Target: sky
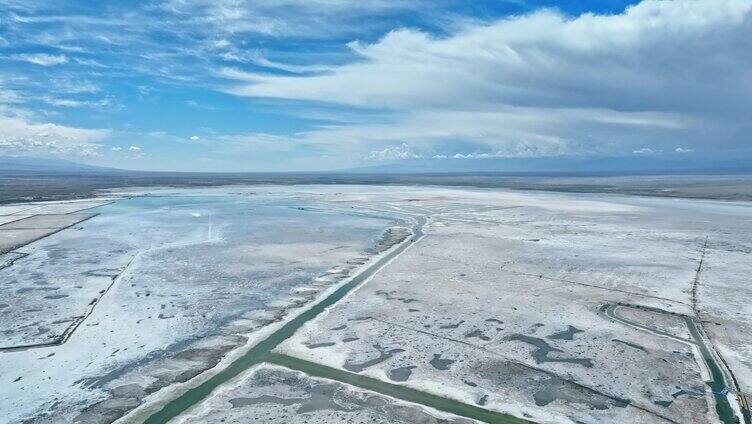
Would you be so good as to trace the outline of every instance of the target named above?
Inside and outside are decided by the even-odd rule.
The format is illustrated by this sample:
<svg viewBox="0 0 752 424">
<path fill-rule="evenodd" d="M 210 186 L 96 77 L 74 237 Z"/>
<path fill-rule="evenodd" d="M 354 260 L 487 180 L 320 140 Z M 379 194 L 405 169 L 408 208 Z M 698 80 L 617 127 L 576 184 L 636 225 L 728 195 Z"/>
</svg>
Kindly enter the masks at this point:
<svg viewBox="0 0 752 424">
<path fill-rule="evenodd" d="M 469 167 L 495 160 L 540 161 L 554 165 L 578 160 L 702 164 L 752 161 L 752 0 L 680 0 L 670 1 L 574 0 L 563 2 L 536 0 L 277 0 L 273 1 L 201 0 L 64 2 L 40 0 L 3 0 L 0 4 L 0 156 L 58 157 L 90 164 L 140 170 L 206 171 L 302 171 L 341 169 L 399 163 L 420 163 L 430 169 L 458 165 Z"/>
</svg>

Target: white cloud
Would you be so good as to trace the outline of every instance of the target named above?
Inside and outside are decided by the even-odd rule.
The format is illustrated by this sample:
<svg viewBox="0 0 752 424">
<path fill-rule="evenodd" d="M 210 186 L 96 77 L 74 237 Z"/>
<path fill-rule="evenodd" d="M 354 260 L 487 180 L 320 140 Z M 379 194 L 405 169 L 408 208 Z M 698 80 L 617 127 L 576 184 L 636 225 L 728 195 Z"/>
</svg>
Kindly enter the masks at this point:
<svg viewBox="0 0 752 424">
<path fill-rule="evenodd" d="M 7 104 L 23 103 L 23 100 L 18 92 L 14 90 L 3 89 L 0 84 L 0 105 Z M 0 83 L 2 83 L 1 79 Z"/>
<path fill-rule="evenodd" d="M 422 155 L 416 153 L 405 143 L 400 145 L 388 146 L 384 149 L 371 151 L 367 158 L 374 160 L 393 160 L 398 159 L 402 160 L 409 159 L 419 159 L 423 157 Z"/>
<path fill-rule="evenodd" d="M 48 96 L 45 96 L 41 99 L 46 103 L 53 106 L 62 107 L 78 108 L 83 107 L 102 107 L 110 105 L 109 99 L 103 99 L 95 101 L 83 100 L 79 100 L 67 98 L 60 98 Z"/>
<path fill-rule="evenodd" d="M 107 68 L 107 65 L 105 65 L 95 60 L 91 59 L 86 59 L 74 58 L 74 61 L 79 64 L 82 65 L 93 67 L 102 68 Z"/>
<path fill-rule="evenodd" d="M 674 152 L 680 154 L 692 153 L 696 150 L 688 148 L 676 147 L 678 148 L 675 148 Z"/>
<path fill-rule="evenodd" d="M 133 145 L 131 145 L 128 149 L 128 150 L 133 151 L 140 151 L 141 149 L 140 147 Z"/>
<path fill-rule="evenodd" d="M 162 9 L 170 14 L 184 26 L 189 26 L 198 31 L 205 31 L 214 35 L 213 47 L 224 48 L 231 44 L 231 36 L 240 33 L 253 33 L 278 37 L 293 36 L 319 37 L 354 32 L 362 28 L 364 24 L 363 18 L 369 16 L 374 17 L 380 13 L 401 9 L 420 9 L 424 2 L 420 0 L 407 1 L 403 0 L 281 0 L 272 2 L 257 0 L 239 2 L 235 0 L 202 0 L 187 2 L 183 0 L 170 0 L 162 4 Z"/>
<path fill-rule="evenodd" d="M 110 149 L 113 151 L 122 151 L 122 147 L 117 146 Z"/>
<path fill-rule="evenodd" d="M 190 140 L 199 140 L 200 137 L 196 135 L 194 135 L 190 137 Z"/>
<path fill-rule="evenodd" d="M 25 118 L 17 116 L 0 116 L 0 152 L 7 154 L 52 154 L 90 156 L 96 155 L 99 146 L 97 142 L 110 134 L 109 130 L 93 129 L 84 129 L 49 123 L 41 123 L 31 122 Z"/>
<path fill-rule="evenodd" d="M 78 81 L 63 78 L 65 79 L 55 79 L 51 81 L 54 85 L 56 91 L 71 94 L 81 94 L 83 93 L 90 94 L 99 92 L 101 89 L 98 85 L 88 80 Z"/>
<path fill-rule="evenodd" d="M 12 58 L 16 60 L 23 61 L 43 66 L 51 66 L 63 64 L 67 63 L 69 61 L 65 55 L 53 55 L 40 53 L 38 54 L 21 54 L 13 55 Z"/>
<path fill-rule="evenodd" d="M 752 0 L 653 1 L 646 0 L 620 14 L 567 17 L 553 10 L 543 10 L 486 24 L 471 23 L 455 33 L 439 37 L 411 29 L 396 29 L 373 44 L 354 42 L 348 46 L 360 58 L 322 73 L 299 75 L 278 75 L 223 69 L 221 74 L 238 82 L 229 92 L 242 96 L 314 101 L 394 111 L 398 118 L 379 124 L 357 124 L 322 128 L 306 134 L 303 138 L 328 143 L 366 143 L 380 150 L 402 140 L 425 145 L 454 141 L 476 144 L 480 151 L 501 152 L 506 155 L 617 154 L 640 151 L 648 143 L 653 153 L 672 149 L 680 139 L 690 149 L 710 139 L 740 144 L 749 142 L 739 135 L 751 131 L 752 111 L 748 106 L 752 93 L 752 31 Z"/>
<path fill-rule="evenodd" d="M 110 131 L 103 129 L 86 129 L 46 122 L 45 115 L 24 108 L 25 98 L 15 90 L 9 90 L 4 88 L 5 81 L 0 77 L 0 154 L 43 154 L 93 156 L 97 154 L 98 142 L 110 135 Z"/>
<path fill-rule="evenodd" d="M 663 152 L 660 150 L 655 150 L 651 148 L 645 147 L 633 151 L 632 153 L 634 154 L 641 155 L 650 155 L 659 154 Z"/>
</svg>

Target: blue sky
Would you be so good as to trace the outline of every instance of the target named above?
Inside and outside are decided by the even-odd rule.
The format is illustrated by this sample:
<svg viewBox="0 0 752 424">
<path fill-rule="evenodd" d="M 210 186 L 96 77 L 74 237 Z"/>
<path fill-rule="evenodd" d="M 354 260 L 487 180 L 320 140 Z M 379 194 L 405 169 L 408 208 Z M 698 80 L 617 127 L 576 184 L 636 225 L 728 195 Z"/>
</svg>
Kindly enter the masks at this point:
<svg viewBox="0 0 752 424">
<path fill-rule="evenodd" d="M 696 162 L 752 159 L 749 137 L 752 127 L 752 0 L 626 1 L 609 0 L 560 2 L 523 0 L 495 1 L 319 0 L 233 1 L 62 2 L 7 0 L 0 3 L 0 155 L 50 156 L 127 169 L 198 171 L 322 170 L 414 161 L 436 164 L 455 162 L 542 158 L 566 161 L 579 158 L 618 158 Z"/>
</svg>

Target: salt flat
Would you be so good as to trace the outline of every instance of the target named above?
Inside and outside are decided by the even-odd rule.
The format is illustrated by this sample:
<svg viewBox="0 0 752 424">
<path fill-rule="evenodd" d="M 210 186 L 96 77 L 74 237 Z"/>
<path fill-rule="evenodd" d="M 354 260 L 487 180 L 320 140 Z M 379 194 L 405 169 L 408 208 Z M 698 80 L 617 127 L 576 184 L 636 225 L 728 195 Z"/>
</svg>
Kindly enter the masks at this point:
<svg viewBox="0 0 752 424">
<path fill-rule="evenodd" d="M 289 192 L 263 193 L 222 189 L 200 192 L 180 190 L 126 199 L 91 210 L 96 217 L 12 252 L 25 254 L 0 271 L 2 353 L 0 369 L 4 384 L 0 392 L 0 409 L 8 423 L 27 418 L 35 422 L 57 422 L 61 419 L 108 423 L 139 403 L 145 396 L 177 381 L 185 381 L 215 363 L 230 350 L 243 345 L 254 331 L 285 317 L 289 310 L 300 307 L 370 256 L 385 230 L 399 221 L 388 214 L 374 215 L 341 208 L 320 209 L 304 196 Z M 53 210 L 53 206 L 35 205 L 35 209 Z"/>
<path fill-rule="evenodd" d="M 417 189 L 389 194 L 419 207 L 432 220 L 425 239 L 351 296 L 308 325 L 277 350 L 290 355 L 455 398 L 541 422 L 715 422 L 714 401 L 705 382 L 709 376 L 695 346 L 613 322 L 599 312 L 600 306 L 622 302 L 691 315 L 695 305 L 712 341 L 723 355 L 744 391 L 749 391 L 750 351 L 750 288 L 739 273 L 750 272 L 749 250 L 752 209 L 748 204 L 585 195 L 532 194 L 444 189 Z M 704 249 L 705 258 L 694 301 L 693 285 Z M 646 313 L 645 324 L 666 319 Z M 671 330 L 682 336 L 688 330 L 675 325 Z M 374 190 L 373 199 L 383 195 Z"/>
<path fill-rule="evenodd" d="M 716 402 L 738 409 L 736 391 L 752 392 L 752 290 L 745 280 L 752 270 L 752 206 L 748 203 L 581 194 L 393 186 L 260 186 L 201 189 L 130 189 L 111 194 L 124 199 L 86 212 L 99 215 L 0 257 L 0 280 L 2 328 L 8 347 L 35 344 L 46 346 L 1 351 L 0 410 L 9 411 L 9 421 L 53 422 L 60 417 L 81 422 L 137 422 L 181 394 L 177 387 L 242 362 L 242 349 L 247 349 L 401 243 L 405 248 L 347 294 L 282 341 L 273 352 L 345 372 L 484 410 L 542 423 L 653 422 L 718 422 Z M 388 395 L 347 382 L 317 377 L 261 362 L 216 387 L 208 397 L 182 402 L 178 422 L 279 422 L 432 422 L 469 420 Z M 714 373 L 702 356 L 706 345 L 732 392 L 715 397 L 708 384 Z M 686 320 L 696 324 L 703 344 L 697 343 Z M 28 213 L 24 206 L 10 205 L 14 213 Z M 424 221 L 419 238 L 413 227 Z M 35 205 L 52 214 L 53 206 Z"/>
<path fill-rule="evenodd" d="M 109 202 L 108 198 L 98 200 L 47 202 L 0 206 L 0 253 L 11 251 L 39 239 L 90 218 L 95 215 L 83 211 L 103 205 Z"/>
</svg>

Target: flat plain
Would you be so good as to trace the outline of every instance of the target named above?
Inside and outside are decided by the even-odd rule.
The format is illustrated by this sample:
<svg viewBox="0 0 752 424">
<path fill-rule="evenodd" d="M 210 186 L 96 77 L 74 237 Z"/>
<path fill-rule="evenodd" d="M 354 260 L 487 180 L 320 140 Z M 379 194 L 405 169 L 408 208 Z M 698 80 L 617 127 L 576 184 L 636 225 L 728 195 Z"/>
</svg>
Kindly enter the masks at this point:
<svg viewBox="0 0 752 424">
<path fill-rule="evenodd" d="M 198 422 L 378 422 L 701 423 L 746 419 L 744 394 L 752 391 L 752 290 L 746 278 L 752 271 L 752 206 L 747 202 L 445 187 L 315 185 L 113 190 L 84 211 L 64 202 L 38 203 L 31 212 L 22 204 L 5 205 L 5 215 L 24 214 L 0 226 L 0 232 L 45 227 L 62 229 L 0 255 L 0 282 L 3 350 L 0 354 L 0 409 L 8 422 L 55 422 L 60 419 L 81 422 Z M 59 216 L 85 214 L 89 218 L 69 224 Z M 25 219 L 37 225 L 18 227 Z"/>
</svg>

